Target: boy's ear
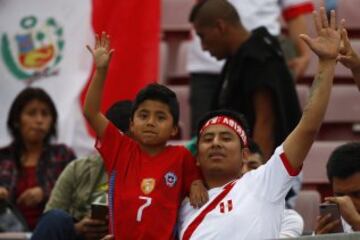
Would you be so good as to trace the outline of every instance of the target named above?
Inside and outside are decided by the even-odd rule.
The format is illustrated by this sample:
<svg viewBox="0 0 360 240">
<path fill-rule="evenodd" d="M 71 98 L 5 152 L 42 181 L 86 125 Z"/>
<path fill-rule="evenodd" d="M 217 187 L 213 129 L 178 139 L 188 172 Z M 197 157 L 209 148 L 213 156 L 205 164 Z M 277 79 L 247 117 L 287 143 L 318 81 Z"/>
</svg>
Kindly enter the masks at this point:
<svg viewBox="0 0 360 240">
<path fill-rule="evenodd" d="M 178 131 L 178 126 L 174 126 L 171 132 L 171 137 L 175 137 L 177 135 Z"/>
<path fill-rule="evenodd" d="M 132 119 L 130 117 L 129 128 L 129 132 L 132 133 L 133 133 L 133 131 L 134 123 Z"/>
</svg>

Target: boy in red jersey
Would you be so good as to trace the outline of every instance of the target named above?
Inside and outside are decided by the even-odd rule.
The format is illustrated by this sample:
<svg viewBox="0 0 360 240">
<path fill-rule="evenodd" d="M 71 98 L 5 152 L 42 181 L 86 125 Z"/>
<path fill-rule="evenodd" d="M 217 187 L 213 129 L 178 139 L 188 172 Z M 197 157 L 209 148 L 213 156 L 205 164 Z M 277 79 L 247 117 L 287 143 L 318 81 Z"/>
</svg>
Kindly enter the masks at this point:
<svg viewBox="0 0 360 240">
<path fill-rule="evenodd" d="M 175 93 L 164 86 L 156 84 L 149 85 L 140 91 L 135 99 L 130 121 L 130 133 L 134 140 L 126 136 L 110 123 L 108 119 L 100 112 L 101 97 L 108 67 L 113 51 L 110 47 L 109 36 L 103 32 L 101 38 L 97 37 L 94 50 L 87 46 L 94 58 L 96 70 L 85 99 L 84 112 L 85 116 L 96 133 L 98 138 L 96 145 L 104 160 L 105 167 L 110 176 L 109 187 L 110 229 L 117 239 L 173 239 L 178 210 L 182 199 L 188 194 L 194 206 L 198 207 L 207 201 L 207 194 L 201 180 L 200 174 L 190 152 L 183 147 L 177 146 L 166 146 L 166 141 L 176 134 L 178 130 L 179 108 Z"/>
</svg>

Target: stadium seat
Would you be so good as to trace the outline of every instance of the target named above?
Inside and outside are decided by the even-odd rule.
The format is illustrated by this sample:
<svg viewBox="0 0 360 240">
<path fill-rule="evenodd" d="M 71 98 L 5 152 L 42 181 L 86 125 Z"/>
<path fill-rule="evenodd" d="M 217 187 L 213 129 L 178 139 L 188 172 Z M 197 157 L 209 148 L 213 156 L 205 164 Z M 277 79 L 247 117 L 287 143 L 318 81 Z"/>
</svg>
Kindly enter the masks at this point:
<svg viewBox="0 0 360 240">
<path fill-rule="evenodd" d="M 162 30 L 165 31 L 190 31 L 191 27 L 190 23 L 188 22 L 188 18 L 192 7 L 195 1 L 191 0 L 162 0 L 162 15 L 161 13 L 162 18 L 161 22 Z"/>
<path fill-rule="evenodd" d="M 360 140 L 360 133 L 356 126 L 358 126 L 360 122 L 360 107 L 358 103 L 360 102 L 360 93 L 357 87 L 354 85 L 337 84 L 333 86 L 331 97 L 328 108 L 325 115 L 324 122 L 322 126 L 318 136 L 318 140 Z"/>
<path fill-rule="evenodd" d="M 160 44 L 159 64 L 159 74 L 158 83 L 162 84 L 166 84 L 167 82 L 168 73 L 168 69 L 169 51 L 167 42 L 161 41 Z"/>
<path fill-rule="evenodd" d="M 182 77 L 186 77 L 190 76 L 186 69 L 187 57 L 190 42 L 188 41 L 179 40 L 176 40 L 168 42 L 169 46 L 168 70 L 168 76 L 171 78 Z"/>
<path fill-rule="evenodd" d="M 303 184 L 323 184 L 328 182 L 326 171 L 326 164 L 332 151 L 337 147 L 345 143 L 344 141 L 316 141 L 311 148 L 307 156 L 303 166 Z"/>
<path fill-rule="evenodd" d="M 295 210 L 303 217 L 304 223 L 304 229 L 303 234 L 306 235 L 311 234 L 314 230 L 316 226 L 316 218 L 319 214 L 319 205 L 321 202 L 320 194 L 317 191 L 313 190 L 301 190 L 296 201 Z"/>
<path fill-rule="evenodd" d="M 181 132 L 181 140 L 186 140 L 190 139 L 190 116 L 189 95 L 189 87 L 185 85 L 180 85 L 182 86 L 169 86 L 176 94 L 177 95 L 180 106 L 180 119 L 179 124 Z"/>
</svg>

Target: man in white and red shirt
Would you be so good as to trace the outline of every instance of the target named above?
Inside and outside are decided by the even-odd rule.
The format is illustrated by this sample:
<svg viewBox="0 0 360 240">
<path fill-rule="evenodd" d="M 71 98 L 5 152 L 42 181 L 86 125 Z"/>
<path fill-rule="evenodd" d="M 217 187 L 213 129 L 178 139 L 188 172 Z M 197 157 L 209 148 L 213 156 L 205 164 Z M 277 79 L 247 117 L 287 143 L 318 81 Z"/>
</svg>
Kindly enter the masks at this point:
<svg viewBox="0 0 360 240">
<path fill-rule="evenodd" d="M 181 239 L 189 239 L 185 236 L 192 235 L 192 239 L 263 239 L 271 237 L 278 237 L 280 231 L 282 216 L 284 209 L 284 200 L 287 193 L 291 186 L 291 181 L 298 173 L 298 169 L 293 169 L 291 165 L 287 159 L 282 146 L 279 146 L 267 164 L 254 171 L 249 172 L 239 179 L 222 186 L 213 188 L 209 190 L 210 203 L 199 210 L 193 208 L 186 202 L 183 203 L 180 217 L 183 221 L 181 227 L 183 230 L 181 233 Z M 202 221 L 199 216 L 199 212 L 207 215 Z M 216 202 L 216 206 L 210 207 L 213 202 Z M 219 198 L 223 193 L 225 196 Z M 195 224 L 195 228 L 190 226 Z"/>
<path fill-rule="evenodd" d="M 323 7 L 318 14 L 314 14 L 314 21 L 319 35 L 313 39 L 306 35 L 300 36 L 319 57 L 319 65 L 309 100 L 301 119 L 295 129 L 291 132 L 282 145 L 278 147 L 273 155 L 267 163 L 259 168 L 240 177 L 240 172 L 243 163 L 242 159 L 248 155 L 246 125 L 237 113 L 222 110 L 208 113 L 199 124 L 198 141 L 198 162 L 208 189 L 209 201 L 199 209 L 192 209 L 188 202 L 183 202 L 180 214 L 179 227 L 180 239 L 184 240 L 191 239 L 271 239 L 279 237 L 280 233 L 281 220 L 285 205 L 285 195 L 290 188 L 293 178 L 297 175 L 322 123 L 330 96 L 337 56 L 340 48 L 340 35 L 341 29 L 337 30 L 334 11 L 329 24 Z M 212 42 L 216 36 L 213 31 L 203 29 L 205 22 L 211 22 L 215 20 L 221 25 L 226 23 L 216 18 L 216 11 L 229 12 L 228 3 L 222 0 L 209 0 L 194 9 L 193 14 L 195 28 L 206 44 Z M 215 46 L 208 44 L 210 53 Z M 235 24 L 232 30 L 236 29 Z M 210 14 L 208 10 L 213 10 Z"/>
</svg>

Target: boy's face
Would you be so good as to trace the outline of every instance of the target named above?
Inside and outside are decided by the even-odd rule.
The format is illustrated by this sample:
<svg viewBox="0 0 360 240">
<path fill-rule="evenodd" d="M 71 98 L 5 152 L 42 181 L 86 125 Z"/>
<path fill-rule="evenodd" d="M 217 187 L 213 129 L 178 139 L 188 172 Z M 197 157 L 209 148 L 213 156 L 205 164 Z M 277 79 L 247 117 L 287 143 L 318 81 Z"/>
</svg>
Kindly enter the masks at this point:
<svg viewBox="0 0 360 240">
<path fill-rule="evenodd" d="M 168 105 L 156 100 L 146 100 L 140 104 L 135 112 L 132 120 L 130 124 L 130 130 L 134 137 L 141 145 L 146 146 L 154 146 L 165 145 L 167 140 L 176 135 L 178 130 L 177 126 L 174 126 L 173 121 L 174 121 L 172 116 Z"/>
</svg>

